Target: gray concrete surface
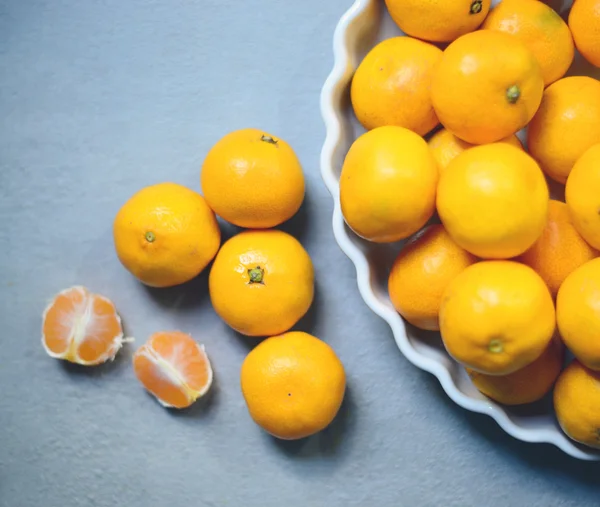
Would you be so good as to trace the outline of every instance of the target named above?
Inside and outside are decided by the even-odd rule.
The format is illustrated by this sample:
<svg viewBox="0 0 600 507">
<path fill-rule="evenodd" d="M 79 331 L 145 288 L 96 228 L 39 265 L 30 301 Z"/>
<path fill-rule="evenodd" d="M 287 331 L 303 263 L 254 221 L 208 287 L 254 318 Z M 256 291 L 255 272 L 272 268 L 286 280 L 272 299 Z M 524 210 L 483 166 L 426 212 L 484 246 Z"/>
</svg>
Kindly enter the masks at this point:
<svg viewBox="0 0 600 507">
<path fill-rule="evenodd" d="M 576 462 L 552 447 L 520 443 L 505 435 L 491 419 L 466 412 L 449 402 L 434 378 L 413 368 L 399 353 L 386 326 L 364 306 L 357 292 L 353 267 L 335 245 L 330 226 L 331 200 L 319 176 L 318 159 L 324 132 L 318 108 L 319 91 L 332 63 L 331 42 L 334 25 L 351 0 L 242 1 L 206 0 L 3 0 L 0 4 L 0 312 L 0 507 L 63 507 L 92 506 L 155 507 L 486 506 L 598 506 L 600 501 L 599 465 Z M 142 186 L 169 179 L 199 190 L 199 166 L 208 148 L 226 131 L 255 125 L 286 138 L 298 151 L 307 175 L 307 200 L 299 216 L 286 226 L 304 242 L 315 262 L 318 289 L 314 308 L 298 327 L 323 338 L 337 350 L 347 369 L 349 390 L 342 412 L 329 430 L 305 441 L 287 443 L 274 440 L 254 425 L 247 414 L 239 388 L 238 370 L 251 344 L 229 331 L 209 306 L 206 275 L 181 288 L 158 291 L 142 287 L 118 264 L 112 247 L 111 222 L 121 203 Z M 40 345 L 40 315 L 50 296 L 70 284 L 83 284 L 115 300 L 129 333 L 142 341 L 155 330 L 180 328 L 205 343 L 215 366 L 216 384 L 212 397 L 187 412 L 177 413 L 162 409 L 137 385 L 130 366 L 131 346 L 114 363 L 95 369 L 76 368 L 46 357 Z"/>
</svg>

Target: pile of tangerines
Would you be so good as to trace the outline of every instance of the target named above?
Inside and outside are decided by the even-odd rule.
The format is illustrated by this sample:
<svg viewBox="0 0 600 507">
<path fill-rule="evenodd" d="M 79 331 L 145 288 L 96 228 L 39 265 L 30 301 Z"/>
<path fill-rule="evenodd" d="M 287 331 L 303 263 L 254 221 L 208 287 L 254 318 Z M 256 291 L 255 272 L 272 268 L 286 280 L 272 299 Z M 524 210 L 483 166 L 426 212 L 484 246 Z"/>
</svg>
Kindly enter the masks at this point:
<svg viewBox="0 0 600 507">
<path fill-rule="evenodd" d="M 291 218 L 299 209 L 304 199 L 305 185 L 301 165 L 292 148 L 283 140 L 256 129 L 246 129 L 227 134 L 207 154 L 201 170 L 201 185 L 204 196 L 179 184 L 164 183 L 144 188 L 129 199 L 116 215 L 113 230 L 116 253 L 123 266 L 145 285 L 161 288 L 182 284 L 196 277 L 214 259 L 209 276 L 210 299 L 218 315 L 234 330 L 249 337 L 267 337 L 248 354 L 241 367 L 241 388 L 251 416 L 257 424 L 276 437 L 287 439 L 301 438 L 322 430 L 333 420 L 341 405 L 345 390 L 345 372 L 341 362 L 331 347 L 315 337 L 303 332 L 288 332 L 307 312 L 313 301 L 314 271 L 310 257 L 301 244 L 289 234 L 272 228 Z M 43 313 L 42 344 L 50 356 L 88 366 L 112 360 L 126 340 L 117 310 L 109 299 L 78 286 L 67 289 L 58 294 Z M 186 408 L 207 393 L 213 380 L 213 372 L 205 349 L 188 334 L 180 331 L 156 332 L 133 355 L 133 367 L 137 378 L 163 406 L 177 408 Z M 221 234 L 216 214 L 233 225 L 249 229 L 232 237 L 221 246 Z"/>
<path fill-rule="evenodd" d="M 534 403 L 554 389 L 554 406 L 560 426 L 571 439 L 600 449 L 600 257 L 600 81 L 588 76 L 563 77 L 572 65 L 576 47 L 591 66 L 600 67 L 600 0 L 575 0 L 566 22 L 549 6 L 537 0 L 504 0 L 491 9 L 489 0 L 385 0 L 391 17 L 407 36 L 390 38 L 376 45 L 361 62 L 351 84 L 351 100 L 357 118 L 367 131 L 352 144 L 342 167 L 339 186 L 342 211 L 348 226 L 364 239 L 384 244 L 409 238 L 389 271 L 389 296 L 396 310 L 411 324 L 424 330 L 439 330 L 447 352 L 465 367 L 476 388 L 502 405 Z M 526 149 L 515 134 L 526 126 Z M 550 200 L 549 181 L 558 189 L 557 200 Z M 437 43 L 449 43 L 443 50 Z"/>
</svg>

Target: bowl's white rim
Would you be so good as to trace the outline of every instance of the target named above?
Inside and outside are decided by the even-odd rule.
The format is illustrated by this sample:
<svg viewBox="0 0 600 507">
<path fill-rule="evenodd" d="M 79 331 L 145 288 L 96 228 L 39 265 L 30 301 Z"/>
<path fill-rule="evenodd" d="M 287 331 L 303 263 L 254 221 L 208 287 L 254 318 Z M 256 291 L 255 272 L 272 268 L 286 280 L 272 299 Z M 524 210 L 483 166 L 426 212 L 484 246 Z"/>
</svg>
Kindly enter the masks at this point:
<svg viewBox="0 0 600 507">
<path fill-rule="evenodd" d="M 355 0 L 354 4 L 343 15 L 336 27 L 333 40 L 334 66 L 322 89 L 320 100 L 321 113 L 326 127 L 326 135 L 320 159 L 322 177 L 335 202 L 332 222 L 335 239 L 344 253 L 351 259 L 356 268 L 358 288 L 362 297 L 371 310 L 385 320 L 391 327 L 396 344 L 405 357 L 414 365 L 436 376 L 445 392 L 456 404 L 470 411 L 490 415 L 507 434 L 526 442 L 553 444 L 569 455 L 582 460 L 600 460 L 600 455 L 592 450 L 586 452 L 575 445 L 563 434 L 556 430 L 525 428 L 518 426 L 510 420 L 503 408 L 491 401 L 470 398 L 461 392 L 454 383 L 449 372 L 444 366 L 432 359 L 419 354 L 409 342 L 403 320 L 395 311 L 379 302 L 371 286 L 371 272 L 367 258 L 351 240 L 342 215 L 339 196 L 339 182 L 333 168 L 333 156 L 337 145 L 340 141 L 342 116 L 336 109 L 336 93 L 340 94 L 343 86 L 350 78 L 353 72 L 350 55 L 347 44 L 348 27 L 367 12 L 377 0 Z"/>
</svg>

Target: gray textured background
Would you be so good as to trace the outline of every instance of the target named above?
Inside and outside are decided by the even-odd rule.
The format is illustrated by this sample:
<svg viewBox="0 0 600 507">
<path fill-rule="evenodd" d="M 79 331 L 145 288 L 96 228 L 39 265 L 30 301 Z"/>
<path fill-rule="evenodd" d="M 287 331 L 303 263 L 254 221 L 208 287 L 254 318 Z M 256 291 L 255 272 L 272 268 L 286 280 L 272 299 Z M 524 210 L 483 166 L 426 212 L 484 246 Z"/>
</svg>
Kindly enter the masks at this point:
<svg viewBox="0 0 600 507">
<path fill-rule="evenodd" d="M 520 443 L 505 435 L 490 418 L 467 413 L 450 402 L 432 377 L 415 369 L 398 353 L 388 328 L 365 307 L 358 295 L 353 267 L 335 245 L 330 226 L 331 202 L 319 175 L 318 159 L 324 132 L 318 108 L 319 90 L 332 64 L 331 40 L 335 23 L 352 0 L 241 1 L 205 0 L 3 0 L 0 4 L 0 285 L 2 292 L 0 366 L 0 506 L 5 507 L 121 506 L 125 507 L 258 506 L 583 506 L 600 504 L 600 465 L 574 461 L 551 447 Z M 281 443 L 261 432 L 248 417 L 239 389 L 238 369 L 251 343 L 240 340 L 221 323 L 209 306 L 206 275 L 179 289 L 156 291 L 141 286 L 124 271 L 113 254 L 111 224 L 117 209 L 133 192 L 146 185 L 169 179 L 199 190 L 199 166 L 208 148 L 226 131 L 254 125 L 282 136 L 296 148 L 306 170 L 308 197 L 300 214 L 287 227 L 303 241 L 315 261 L 318 289 L 314 308 L 299 327 L 325 339 L 338 351 L 348 371 L 349 392 L 341 414 L 328 431 L 303 442 Z M 131 347 L 127 347 L 114 363 L 93 370 L 73 367 L 46 357 L 39 342 L 41 311 L 56 291 L 78 282 L 112 298 L 123 316 L 127 332 L 142 340 L 155 330 L 181 328 L 205 343 L 215 366 L 216 380 L 212 397 L 185 413 L 163 410 L 137 385 L 130 367 Z"/>
</svg>

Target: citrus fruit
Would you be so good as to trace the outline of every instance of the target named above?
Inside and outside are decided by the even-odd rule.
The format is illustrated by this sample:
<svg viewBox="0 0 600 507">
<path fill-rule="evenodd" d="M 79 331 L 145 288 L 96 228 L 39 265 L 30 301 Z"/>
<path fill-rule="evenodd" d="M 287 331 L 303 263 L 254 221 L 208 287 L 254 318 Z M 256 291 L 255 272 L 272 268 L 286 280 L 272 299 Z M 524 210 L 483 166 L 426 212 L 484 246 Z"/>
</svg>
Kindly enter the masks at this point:
<svg viewBox="0 0 600 507">
<path fill-rule="evenodd" d="M 600 250 L 600 143 L 588 149 L 576 162 L 568 178 L 565 191 L 566 201 L 575 227 L 587 242 L 595 248 Z"/>
<path fill-rule="evenodd" d="M 565 433 L 572 439 L 585 445 L 600 449 L 600 373 L 589 370 L 575 359 L 561 374 L 557 380 L 554 392 L 554 406 L 559 423 Z"/>
<path fill-rule="evenodd" d="M 585 242 L 574 227 L 566 203 L 552 200 L 549 201 L 547 222 L 541 236 L 518 260 L 532 267 L 542 278 L 548 286 L 553 296 L 557 294 L 559 288 L 567 276 L 578 267 L 599 254 Z"/>
<path fill-rule="evenodd" d="M 55 296 L 43 313 L 42 338 L 42 344 L 47 353 L 52 357 L 83 365 L 96 365 L 113 359 L 125 341 L 120 318 L 116 311 L 114 304 L 106 297 L 89 292 L 85 287 L 76 286 L 64 290 Z"/>
<path fill-rule="evenodd" d="M 186 408 L 207 393 L 211 385 L 213 377 L 211 366 L 203 345 L 199 345 L 191 336 L 180 331 L 156 332 L 134 353 L 133 364 L 135 374 L 144 387 L 155 397 L 162 406 L 175 408 Z"/>
<path fill-rule="evenodd" d="M 483 394 L 496 401 L 505 405 L 520 405 L 535 402 L 544 397 L 552 388 L 561 371 L 564 359 L 564 348 L 559 339 L 553 339 L 540 357 L 521 369 L 507 375 L 487 375 L 467 368 L 467 372 L 475 387 Z"/>
<path fill-rule="evenodd" d="M 228 240 L 217 254 L 209 275 L 209 290 L 212 303 L 218 315 L 233 329 L 247 336 L 270 336 L 288 331 L 307 312 L 313 300 L 314 290 L 314 274 L 312 262 L 307 252 L 297 240 L 288 234 L 277 230 L 256 231 L 244 231 Z"/>
<path fill-rule="evenodd" d="M 433 68 L 442 55 L 442 51 L 431 44 L 408 37 L 394 37 L 381 42 L 370 51 L 356 70 L 351 87 L 351 100 L 356 116 L 361 123 L 367 130 L 386 125 L 394 125 L 408 128 L 421 135 L 425 135 L 439 123 L 431 103 L 430 88 Z"/>
<path fill-rule="evenodd" d="M 440 174 L 445 170 L 452 160 L 465 150 L 474 147 L 475 145 L 462 140 L 457 137 L 449 131 L 445 129 L 441 129 L 433 135 L 428 142 L 429 147 L 437 163 Z M 505 139 L 498 141 L 512 145 L 523 150 L 523 145 L 517 136 L 513 134 Z"/>
<path fill-rule="evenodd" d="M 439 330 L 438 315 L 443 292 L 451 280 L 459 273 L 478 259 L 457 245 L 450 237 L 441 224 L 435 224 L 427 227 L 414 241 L 407 244 L 398 255 L 392 267 L 388 283 L 388 288 L 391 300 L 397 311 L 409 322 L 417 327 L 427 330 Z"/>
<path fill-rule="evenodd" d="M 303 438 L 320 431 L 329 425 L 336 415 L 342 403 L 345 391 L 345 373 L 342 363 L 330 346 L 313 336 L 302 332 L 292 332 L 279 336 L 269 338 L 263 341 L 248 354 L 242 365 L 241 372 L 241 389 L 251 417 L 256 423 L 273 436 L 287 440 Z"/>
<path fill-rule="evenodd" d="M 477 29 L 484 20 L 490 8 L 490 0 L 445 0 L 441 2 L 437 0 L 386 0 L 386 4 L 392 18 L 402 31 L 411 36 L 426 40 L 438 42 L 449 42 L 464 34 Z"/>
<path fill-rule="evenodd" d="M 444 127 L 458 137 L 472 144 L 481 144 L 495 142 L 514 134 L 528 123 L 538 109 L 542 96 L 544 85 L 540 66 L 533 54 L 520 40 L 505 33 L 488 30 L 482 30 L 461 36 L 447 47 L 433 73 L 431 92 L 431 97 L 434 109 Z"/>
<path fill-rule="evenodd" d="M 232 132 L 226 135 L 213 146 L 205 158 L 201 171 L 201 181 L 202 191 L 210 207 L 225 220 L 237 226 L 248 228 L 268 228 L 276 226 L 291 218 L 298 210 L 303 202 L 305 191 L 304 175 L 299 160 L 290 145 L 280 138 L 256 129 L 245 129 Z"/>
<path fill-rule="evenodd" d="M 455 158 L 441 175 L 437 193 L 437 207 L 440 218 L 451 236 L 458 245 L 479 257 L 486 258 L 509 258 L 523 253 L 540 237 L 546 222 L 549 196 L 548 187 L 542 172 L 534 160 L 523 151 L 505 143 L 496 143 L 468 149 Z"/>
<path fill-rule="evenodd" d="M 597 67 L 600 67 L 600 0 L 577 0 L 573 5 L 569 14 L 568 23 L 570 29 L 577 48 L 584 58 Z"/>
<path fill-rule="evenodd" d="M 491 10 L 482 27 L 482 28 L 504 32 L 514 36 L 521 40 L 532 52 L 540 64 L 545 86 L 564 76 L 573 61 L 574 55 L 574 44 L 569 28 L 557 12 L 547 5 L 537 0 L 504 0 Z"/>
<path fill-rule="evenodd" d="M 162 183 L 144 188 L 128 200 L 119 211 L 114 221 L 113 232 L 115 247 L 119 259 L 126 269 L 146 285 L 157 287 L 168 287 L 186 282 L 197 276 L 215 256 L 220 244 L 220 231 L 214 214 L 201 195 L 183 186 L 173 183 Z"/>
<path fill-rule="evenodd" d="M 368 240 L 381 243 L 391 242 L 406 238 L 423 227 L 435 211 L 435 197 L 438 173 L 435 161 L 428 149 L 427 144 L 419 135 L 405 128 L 393 126 L 386 126 L 372 130 L 360 136 L 352 145 L 345 158 L 340 177 L 340 195 L 342 212 L 347 223 L 358 235 Z"/>
<path fill-rule="evenodd" d="M 584 264 L 571 273 L 565 280 L 559 290 L 557 298 L 557 324 L 564 342 L 574 355 L 587 367 L 596 370 L 600 370 L 600 258 L 596 258 Z"/>
<path fill-rule="evenodd" d="M 600 82 L 588 76 L 573 76 L 558 80 L 545 90 L 540 108 L 532 119 L 527 132 L 527 142 L 530 153 L 539 163 L 542 169 L 552 178 L 564 184 L 576 160 L 591 146 L 600 142 Z"/>
<path fill-rule="evenodd" d="M 451 356 L 468 368 L 491 375 L 508 375 L 530 364 L 540 356 L 551 340 L 555 329 L 555 312 L 552 298 L 543 280 L 529 267 L 513 261 L 482 261 L 466 268 L 452 280 L 444 293 L 440 310 L 440 330 L 445 347 Z"/>
</svg>

